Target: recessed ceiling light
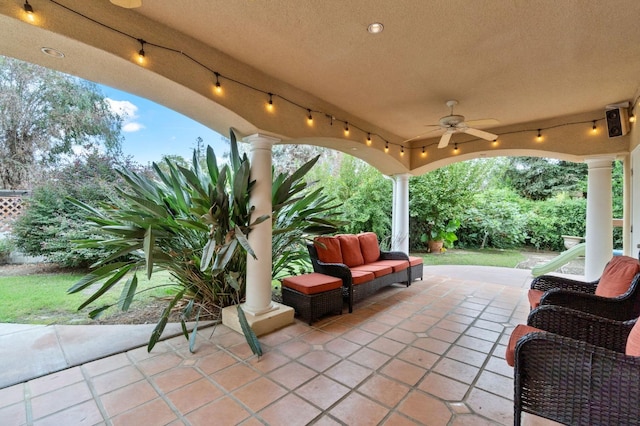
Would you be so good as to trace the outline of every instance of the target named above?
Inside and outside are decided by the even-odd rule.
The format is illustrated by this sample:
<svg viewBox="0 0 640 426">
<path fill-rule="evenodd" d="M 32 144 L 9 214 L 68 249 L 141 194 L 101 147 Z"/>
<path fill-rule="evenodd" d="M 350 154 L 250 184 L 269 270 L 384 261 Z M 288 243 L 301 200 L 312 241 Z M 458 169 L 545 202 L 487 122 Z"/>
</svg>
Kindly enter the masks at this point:
<svg viewBox="0 0 640 426">
<path fill-rule="evenodd" d="M 367 27 L 367 31 L 372 34 L 377 34 L 382 32 L 384 28 L 383 24 L 378 22 L 376 22 L 369 24 L 369 26 Z"/>
<path fill-rule="evenodd" d="M 61 52 L 53 48 L 47 47 L 42 47 L 41 50 L 43 53 L 49 56 L 57 58 L 63 58 L 65 57 L 64 53 Z"/>
</svg>

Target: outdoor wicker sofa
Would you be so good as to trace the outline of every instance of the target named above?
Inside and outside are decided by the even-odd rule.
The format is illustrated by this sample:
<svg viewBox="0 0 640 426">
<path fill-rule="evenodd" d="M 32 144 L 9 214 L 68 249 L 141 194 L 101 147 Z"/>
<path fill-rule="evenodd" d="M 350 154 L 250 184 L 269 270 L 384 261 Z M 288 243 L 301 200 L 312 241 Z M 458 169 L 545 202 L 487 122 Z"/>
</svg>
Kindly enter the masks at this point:
<svg viewBox="0 0 640 426">
<path fill-rule="evenodd" d="M 514 425 L 521 425 L 521 412 L 526 412 L 566 424 L 579 425 L 627 425 L 640 423 L 640 327 L 635 319 L 627 321 L 617 321 L 558 306 L 550 305 L 536 308 L 529 317 L 527 326 L 518 326 L 512 335 L 510 343 L 514 366 Z M 510 357 L 508 348 L 506 358 Z"/>
<path fill-rule="evenodd" d="M 333 237 L 324 236 L 315 238 L 313 243 L 307 245 L 314 271 L 323 274 L 342 279 L 343 296 L 348 300 L 349 312 L 353 312 L 353 304 L 358 302 L 371 295 L 382 288 L 397 283 L 403 283 L 409 287 L 414 277 L 422 277 L 422 258 L 410 257 L 405 253 L 397 251 L 380 251 L 377 236 L 374 232 L 367 232 L 356 235 L 352 234 L 344 234 Z"/>
<path fill-rule="evenodd" d="M 601 278 L 592 282 L 586 282 L 574 280 L 552 275 L 543 275 L 532 280 L 529 298 L 532 309 L 539 305 L 556 305 L 574 309 L 621 321 L 637 318 L 640 314 L 640 262 L 635 258 L 624 256 L 615 256 L 606 266 Z"/>
</svg>

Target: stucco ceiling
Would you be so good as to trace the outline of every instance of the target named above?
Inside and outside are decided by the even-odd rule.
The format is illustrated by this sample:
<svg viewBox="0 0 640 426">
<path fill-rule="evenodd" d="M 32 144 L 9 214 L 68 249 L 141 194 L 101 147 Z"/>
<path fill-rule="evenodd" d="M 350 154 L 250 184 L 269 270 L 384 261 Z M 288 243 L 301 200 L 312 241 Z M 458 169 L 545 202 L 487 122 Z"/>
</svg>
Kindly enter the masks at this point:
<svg viewBox="0 0 640 426">
<path fill-rule="evenodd" d="M 327 0 L 318 1 L 265 0 L 143 0 L 140 8 L 124 9 L 104 0 L 88 2 L 79 0 L 30 0 L 43 19 L 31 26 L 20 15 L 23 0 L 4 0 L 0 7 L 0 53 L 26 59 L 145 96 L 191 116 L 221 132 L 231 124 L 246 132 L 261 131 L 303 141 L 325 141 L 329 147 L 342 137 L 336 129 L 296 127 L 291 116 L 269 121 L 250 105 L 250 100 L 218 99 L 197 84 L 202 73 L 147 45 L 149 56 L 157 61 L 142 72 L 123 47 L 135 52 L 140 46 L 125 37 L 108 31 L 72 13 L 72 9 L 145 40 L 187 52 L 212 69 L 265 90 L 283 94 L 305 108 L 329 111 L 383 137 L 398 147 L 450 112 L 444 103 L 451 98 L 460 102 L 455 111 L 470 120 L 492 118 L 500 123 L 484 129 L 509 134 L 504 145 L 524 154 L 532 149 L 517 131 L 546 126 L 554 129 L 576 120 L 602 120 L 606 104 L 636 100 L 640 75 L 640 2 L 633 0 Z M 385 158 L 381 144 L 359 155 L 388 172 L 423 170 L 426 164 L 453 154 L 437 149 L 427 160 L 414 153 L 401 159 L 399 151 Z M 589 149 L 579 136 L 567 142 L 569 128 L 548 146 L 535 149 L 581 157 L 609 151 L 628 152 L 629 140 L 625 146 L 607 144 L 606 137 Z M 48 41 L 71 52 L 62 62 L 42 57 L 38 49 Z M 340 150 L 357 149 L 364 141 L 353 136 L 339 141 Z M 385 25 L 382 34 L 369 34 L 366 26 L 375 21 Z M 419 149 L 431 140 L 417 140 L 405 145 Z M 427 135 L 437 141 L 440 132 Z"/>
</svg>

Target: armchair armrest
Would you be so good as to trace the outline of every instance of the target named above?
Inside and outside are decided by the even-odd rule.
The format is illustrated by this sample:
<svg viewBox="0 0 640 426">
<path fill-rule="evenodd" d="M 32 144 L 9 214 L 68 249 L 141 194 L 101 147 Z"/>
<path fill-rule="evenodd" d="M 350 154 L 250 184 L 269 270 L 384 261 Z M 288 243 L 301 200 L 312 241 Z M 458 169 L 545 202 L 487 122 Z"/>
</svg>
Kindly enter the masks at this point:
<svg viewBox="0 0 640 426">
<path fill-rule="evenodd" d="M 407 254 L 403 252 L 399 251 L 380 251 L 380 256 L 379 260 L 406 260 L 408 263 L 409 259 L 409 258 Z"/>
<path fill-rule="evenodd" d="M 540 301 L 540 305 L 555 305 L 577 310 L 619 321 L 626 321 L 638 317 L 634 307 L 636 301 L 632 298 L 607 298 L 590 294 L 574 291 L 556 289 L 548 291 L 544 294 Z"/>
<path fill-rule="evenodd" d="M 528 325 L 553 333 L 585 342 L 619 352 L 624 353 L 628 336 L 637 319 L 622 322 L 555 305 L 545 305 L 535 309 L 530 313 L 527 321 Z"/>
<path fill-rule="evenodd" d="M 569 279 L 552 275 L 543 275 L 534 279 L 531 284 L 531 289 L 546 291 L 554 289 L 558 289 L 571 290 L 589 294 L 594 294 L 599 280 L 591 282 L 587 282 Z"/>
</svg>

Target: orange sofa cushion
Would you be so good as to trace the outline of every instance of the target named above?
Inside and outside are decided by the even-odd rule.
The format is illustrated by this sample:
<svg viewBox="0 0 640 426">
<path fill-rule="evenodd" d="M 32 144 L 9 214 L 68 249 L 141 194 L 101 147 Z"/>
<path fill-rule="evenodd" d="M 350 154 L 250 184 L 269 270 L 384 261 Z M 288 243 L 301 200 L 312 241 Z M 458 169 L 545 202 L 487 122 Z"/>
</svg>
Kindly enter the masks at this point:
<svg viewBox="0 0 640 426">
<path fill-rule="evenodd" d="M 359 271 L 351 269 L 352 281 L 352 285 L 357 285 L 365 283 L 371 281 L 375 278 L 375 276 L 373 272 L 365 271 Z"/>
<path fill-rule="evenodd" d="M 527 325 L 519 324 L 512 332 L 506 349 L 505 358 L 509 366 L 513 367 L 515 364 L 515 347 L 519 339 L 525 335 L 532 332 L 538 332 L 543 330 L 533 327 Z"/>
<path fill-rule="evenodd" d="M 374 265 L 382 265 L 392 267 L 394 273 L 395 272 L 396 272 L 404 270 L 408 268 L 409 268 L 410 264 L 408 261 L 400 260 L 384 260 L 380 261 L 377 261 L 371 264 Z"/>
<path fill-rule="evenodd" d="M 282 285 L 286 287 L 307 295 L 316 294 L 340 288 L 342 285 L 342 280 L 338 278 L 314 272 L 314 273 L 305 274 L 297 276 L 287 277 L 282 280 Z"/>
<path fill-rule="evenodd" d="M 343 263 L 349 267 L 353 267 L 365 264 L 362 254 L 359 241 L 357 235 L 347 234 L 339 235 L 336 237 L 339 241 L 342 254 Z"/>
<path fill-rule="evenodd" d="M 636 356 L 634 357 L 640 356 L 640 321 L 636 321 L 636 322 L 631 331 L 627 339 L 625 354 L 629 356 Z"/>
<path fill-rule="evenodd" d="M 328 263 L 343 263 L 341 248 L 339 240 L 335 237 L 328 237 L 316 237 L 314 240 L 314 244 L 316 248 L 318 255 L 318 259 L 323 262 Z"/>
<path fill-rule="evenodd" d="M 378 260 L 380 256 L 380 252 L 379 247 L 377 236 L 374 232 L 366 232 L 357 235 L 360 247 L 364 262 L 366 264 L 374 262 Z"/>
<path fill-rule="evenodd" d="M 376 278 L 379 277 L 390 274 L 393 272 L 392 266 L 383 265 L 375 264 L 365 264 L 350 268 L 351 271 L 361 271 L 372 272 Z"/>
<path fill-rule="evenodd" d="M 409 262 L 411 266 L 415 266 L 423 263 L 423 258 L 421 257 L 409 256 Z"/>
<path fill-rule="evenodd" d="M 541 299 L 543 295 L 545 292 L 541 290 L 534 289 L 530 289 L 528 292 L 528 297 L 531 309 L 533 309 L 537 308 L 540 304 Z"/>
<path fill-rule="evenodd" d="M 626 256 L 614 256 L 610 262 L 606 266 L 596 288 L 595 295 L 603 297 L 617 297 L 627 292 L 635 275 L 640 271 L 640 264 L 637 259 Z"/>
</svg>

